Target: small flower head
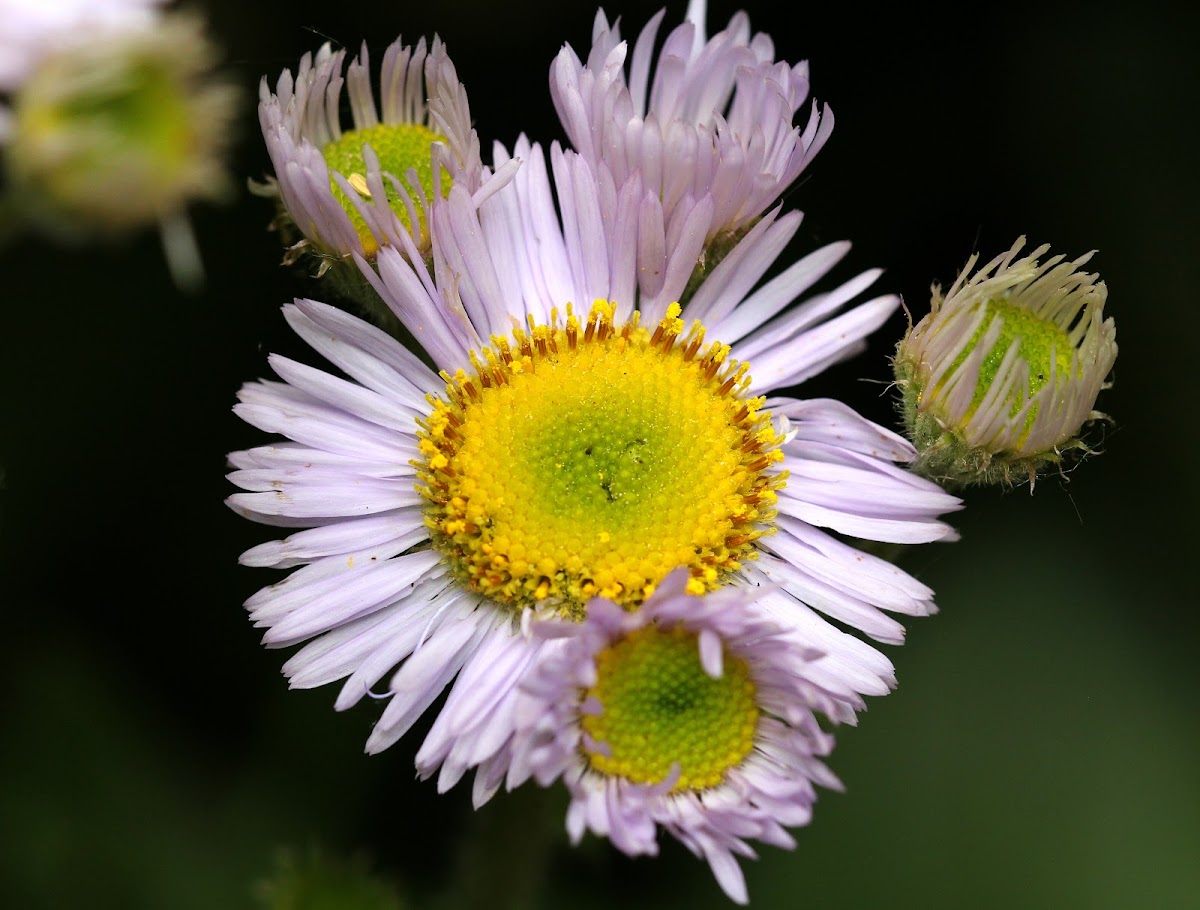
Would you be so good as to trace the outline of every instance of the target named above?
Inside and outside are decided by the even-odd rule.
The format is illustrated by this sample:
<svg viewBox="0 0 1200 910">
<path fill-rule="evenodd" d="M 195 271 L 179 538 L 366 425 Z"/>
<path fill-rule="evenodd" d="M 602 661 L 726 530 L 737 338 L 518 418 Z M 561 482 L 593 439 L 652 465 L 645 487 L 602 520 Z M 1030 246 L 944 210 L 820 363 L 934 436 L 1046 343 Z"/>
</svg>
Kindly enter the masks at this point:
<svg viewBox="0 0 1200 910">
<path fill-rule="evenodd" d="M 69 235 L 112 231 L 171 221 L 192 199 L 216 197 L 228 189 L 223 168 L 223 157 L 236 107 L 236 92 L 210 78 L 215 55 L 197 19 L 167 15 L 150 21 L 147 4 L 109 4 L 112 14 L 95 23 L 99 10 L 70 31 L 42 35 L 41 52 L 26 60 L 19 84 L 11 86 L 11 109 L 5 131 L 5 170 L 21 208 L 31 219 Z"/>
<path fill-rule="evenodd" d="M 276 174 L 267 191 L 279 196 L 284 222 L 301 235 L 296 251 L 308 249 L 323 259 L 322 268 L 356 254 L 373 260 L 380 247 L 414 248 L 422 256 L 429 252 L 428 210 L 433 199 L 445 195 L 452 183 L 462 183 L 474 192 L 483 177 L 476 135 L 472 129 L 466 94 L 441 41 L 435 38 L 430 50 L 422 38 L 414 47 L 395 41 L 385 52 L 380 76 L 381 108 L 374 99 L 366 44 L 342 76 L 345 50 L 333 52 L 327 43 L 315 56 L 305 54 L 295 77 L 285 69 L 272 93 L 264 78 L 260 91 L 260 122 Z M 338 107 L 343 85 L 347 84 L 354 127 L 344 130 Z"/>
<path fill-rule="evenodd" d="M 906 428 L 920 455 L 913 466 L 922 474 L 950 484 L 1011 483 L 1028 477 L 1032 481 L 1040 469 L 1059 463 L 1069 449 L 1087 449 L 1079 435 L 1085 423 L 1102 415 L 1092 409 L 1117 356 L 1114 320 L 1102 318 L 1108 289 L 1096 274 L 1080 271 L 1092 253 L 1066 263 L 1060 254 L 1038 263 L 1049 248 L 1046 244 L 1017 260 L 1025 241 L 1022 236 L 1009 251 L 972 274 L 974 255 L 945 296 L 934 286 L 931 312 L 915 325 L 898 345 L 894 364 Z"/>
<path fill-rule="evenodd" d="M 683 303 L 736 243 L 799 176 L 830 137 L 834 123 L 831 111 L 809 101 L 809 68 L 806 60 L 794 65 L 777 60 L 770 35 L 752 32 L 745 12 L 737 12 L 722 31 L 706 36 L 706 1 L 691 0 L 685 21 L 668 33 L 655 60 L 654 49 L 665 10 L 653 16 L 631 47 L 600 10 L 593 26 L 593 43 L 585 63 L 566 45 L 551 67 L 551 96 L 573 148 L 605 181 L 610 180 L 620 189 L 633 186 L 639 231 L 668 237 L 682 233 L 695 240 L 693 281 L 679 299 Z M 660 272 L 652 256 L 640 263 L 643 287 L 652 293 Z M 611 198 L 605 218 L 616 222 L 628 217 Z"/>
<path fill-rule="evenodd" d="M 746 902 L 746 886 L 733 855 L 754 856 L 744 839 L 753 838 L 788 848 L 794 843 L 783 827 L 808 823 L 817 785 L 840 787 L 820 759 L 832 749 L 833 738 L 821 730 L 814 712 L 832 710 L 832 699 L 813 682 L 808 671 L 823 655 L 799 646 L 755 609 L 753 588 L 728 588 L 702 596 L 687 595 L 687 573 L 676 570 L 640 609 L 630 612 L 606 600 L 592 601 L 583 624 L 544 624 L 537 634 L 563 639 L 560 649 L 543 654 L 523 683 L 509 784 L 514 785 L 531 776 L 546 785 L 561 776 L 572 795 L 567 828 L 576 842 L 590 829 L 630 855 L 657 853 L 657 827 L 662 826 L 710 864 L 721 886 L 738 903 Z"/>
</svg>

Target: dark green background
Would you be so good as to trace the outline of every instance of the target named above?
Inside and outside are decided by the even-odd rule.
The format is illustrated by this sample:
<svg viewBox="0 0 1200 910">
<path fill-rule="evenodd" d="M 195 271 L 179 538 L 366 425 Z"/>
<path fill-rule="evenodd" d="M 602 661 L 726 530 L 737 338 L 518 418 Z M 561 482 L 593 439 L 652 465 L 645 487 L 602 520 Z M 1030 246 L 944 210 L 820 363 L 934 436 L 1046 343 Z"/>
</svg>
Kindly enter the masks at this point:
<svg viewBox="0 0 1200 910">
<path fill-rule="evenodd" d="M 937 589 L 941 615 L 911 622 L 908 645 L 891 651 L 902 685 L 842 734 L 832 762 L 848 793 L 823 795 L 793 854 L 770 848 L 746 867 L 755 908 L 874 908 L 1192 908 L 1200 906 L 1200 714 L 1196 668 L 1197 338 L 1196 264 L 1200 238 L 1195 101 L 1200 82 L 1196 16 L 1172 17 L 1150 5 L 1010 6 L 971 4 L 937 16 L 900 3 L 881 10 L 842 2 L 798 9 L 757 2 L 751 22 L 774 35 L 782 59 L 811 59 L 816 95 L 837 111 L 835 135 L 788 200 L 808 213 L 793 252 L 848 236 L 856 246 L 839 277 L 875 264 L 888 268 L 882 283 L 922 313 L 931 280 L 950 281 L 973 249 L 999 254 L 1022 232 L 1071 256 L 1096 247 L 1122 352 L 1101 407 L 1115 417 L 1100 457 L 1029 492 L 974 491 L 955 520 L 964 540 L 915 550 L 904 565 Z M 279 262 L 267 204 L 242 192 L 230 207 L 195 213 L 210 283 L 194 298 L 172 289 L 154 237 L 76 251 L 25 238 L 5 249 L 0 368 L 0 573 L 4 658 L 0 666 L 0 903 L 17 908 L 242 908 L 283 845 L 357 855 L 410 891 L 416 908 L 468 868 L 489 907 L 728 907 L 705 867 L 667 840 L 660 860 L 628 861 L 594 838 L 578 851 L 536 821 L 548 801 L 529 789 L 473 814 L 465 787 L 440 798 L 411 771 L 418 735 L 375 758 L 360 754 L 377 707 L 333 713 L 334 688 L 289 694 L 278 671 L 285 654 L 263 651 L 239 604 L 276 575 L 236 566 L 237 553 L 272 534 L 225 510 L 224 453 L 263 439 L 229 413 L 239 383 L 264 374 L 268 350 L 317 360 L 289 335 L 276 308 L 294 295 L 321 293 Z M 354 46 L 366 36 L 378 59 L 390 39 L 441 32 L 467 85 L 484 147 L 524 129 L 544 141 L 559 137 L 546 87 L 546 66 L 562 41 L 587 46 L 592 14 L 587 5 L 203 3 L 247 101 L 235 166 L 243 177 L 267 170 L 251 102 L 256 84 L 328 37 Z M 886 356 L 905 323 L 897 315 L 868 354 L 807 385 L 801 394 L 841 396 L 877 420 L 890 421 Z M 627 2 L 612 6 L 634 34 L 656 5 Z M 516 883 L 524 866 L 548 876 L 540 903 Z M 736 6 L 717 2 L 713 22 L 721 25 Z"/>
</svg>

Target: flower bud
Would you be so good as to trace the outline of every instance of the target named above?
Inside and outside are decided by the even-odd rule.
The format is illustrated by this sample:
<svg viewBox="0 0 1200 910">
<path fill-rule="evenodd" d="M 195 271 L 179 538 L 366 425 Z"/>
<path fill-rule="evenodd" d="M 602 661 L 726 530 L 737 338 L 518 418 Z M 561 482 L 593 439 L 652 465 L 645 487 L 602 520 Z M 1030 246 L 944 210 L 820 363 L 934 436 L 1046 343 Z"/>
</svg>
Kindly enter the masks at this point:
<svg viewBox="0 0 1200 910">
<path fill-rule="evenodd" d="M 1027 477 L 1032 485 L 1038 471 L 1060 463 L 1069 450 L 1089 451 L 1079 435 L 1086 422 L 1104 416 L 1092 409 L 1117 356 L 1114 320 L 1102 318 L 1108 289 L 1096 274 L 1080 271 L 1092 252 L 1066 263 L 1060 254 L 1040 263 L 1037 259 L 1049 250 L 1048 244 L 1017 260 L 1026 238 L 1020 237 L 1009 251 L 972 274 L 977 258 L 974 254 L 944 297 L 937 285 L 933 286 L 931 312 L 911 328 L 899 344 L 893 362 L 905 427 L 919 454 L 913 469 L 944 484 L 1015 483 Z"/>
</svg>

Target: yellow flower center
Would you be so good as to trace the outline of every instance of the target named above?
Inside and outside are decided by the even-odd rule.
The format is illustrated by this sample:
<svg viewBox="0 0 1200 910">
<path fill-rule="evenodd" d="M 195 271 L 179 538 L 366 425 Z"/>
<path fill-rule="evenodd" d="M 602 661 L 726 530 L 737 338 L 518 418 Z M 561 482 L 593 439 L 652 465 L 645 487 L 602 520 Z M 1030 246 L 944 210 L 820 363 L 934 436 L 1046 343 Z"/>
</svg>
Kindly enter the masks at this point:
<svg viewBox="0 0 1200 910">
<path fill-rule="evenodd" d="M 372 202 L 365 176 L 367 170 L 362 151 L 364 145 L 369 144 L 379 159 L 381 170 L 397 179 L 411 198 L 417 213 L 418 226 L 412 225 L 408 210 L 397 190 L 385 175 L 386 203 L 395 213 L 402 224 L 416 236 L 423 236 L 426 230 L 425 218 L 418 193 L 408 177 L 409 169 L 415 169 L 421 189 L 428 200 L 433 196 L 433 166 L 431 152 L 431 143 L 446 140 L 443 136 L 420 124 L 378 124 L 371 127 L 347 131 L 337 140 L 326 145 L 321 151 L 329 168 L 342 174 L 354 189 L 367 201 Z M 378 251 L 379 243 L 356 207 L 331 176 L 331 190 L 353 223 L 368 258 Z M 442 193 L 448 193 L 451 181 L 448 173 L 443 170 L 441 184 Z"/>
<path fill-rule="evenodd" d="M 714 588 L 756 554 L 752 542 L 768 530 L 777 493 L 787 475 L 764 472 L 783 455 L 761 398 L 747 398 L 748 365 L 727 360 L 728 346 L 704 343 L 704 328 L 695 322 L 685 335 L 676 304 L 652 333 L 639 325 L 637 315 L 622 327 L 613 326 L 611 304 L 598 300 L 583 327 L 568 306 L 566 322 L 514 330 L 513 341 L 493 336 L 492 347 L 471 356 L 473 372 L 447 376 L 445 398 L 431 398 L 432 413 L 420 423 L 419 489 L 427 500 L 426 519 L 434 546 L 446 555 L 453 572 L 466 586 L 517 609 L 541 602 L 567 617 L 580 618 L 587 599 L 599 594 L 631 607 L 641 603 L 672 568 L 688 566 L 693 594 Z"/>
<path fill-rule="evenodd" d="M 699 657 L 697 636 L 678 626 L 666 631 L 649 625 L 634 631 L 596 655 L 597 681 L 583 696 L 597 700 L 601 713 L 584 715 L 581 728 L 607 750 L 581 748 L 592 770 L 641 784 L 659 784 L 677 764 L 681 773 L 673 791 L 696 790 L 717 786 L 729 770 L 739 764 L 752 750 L 759 714 L 756 702 L 756 688 L 745 661 L 724 653 L 722 676 L 714 678 L 705 673 Z"/>
</svg>

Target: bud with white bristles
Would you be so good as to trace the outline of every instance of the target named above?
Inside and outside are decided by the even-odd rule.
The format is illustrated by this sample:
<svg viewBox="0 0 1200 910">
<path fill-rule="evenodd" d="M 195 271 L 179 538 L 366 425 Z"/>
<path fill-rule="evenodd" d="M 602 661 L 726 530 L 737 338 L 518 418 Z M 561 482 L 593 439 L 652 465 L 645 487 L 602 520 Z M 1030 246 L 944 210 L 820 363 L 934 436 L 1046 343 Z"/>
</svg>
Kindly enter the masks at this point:
<svg viewBox="0 0 1200 910">
<path fill-rule="evenodd" d="M 1093 409 L 1117 356 L 1114 320 L 1102 318 L 1108 290 L 1096 274 L 1082 271 L 1092 252 L 1067 263 L 1060 254 L 1038 262 L 1050 248 L 1045 244 L 1018 260 L 1025 238 L 1020 237 L 1009 251 L 972 273 L 978 257 L 973 255 L 945 296 L 934 285 L 931 312 L 910 329 L 897 348 L 894 367 L 906 429 L 919 453 L 913 470 L 948 485 L 1018 482 L 1060 462 L 1070 449 L 1088 451 L 1080 433 L 1085 424 L 1103 415 Z"/>
</svg>

